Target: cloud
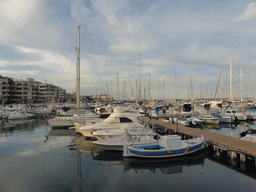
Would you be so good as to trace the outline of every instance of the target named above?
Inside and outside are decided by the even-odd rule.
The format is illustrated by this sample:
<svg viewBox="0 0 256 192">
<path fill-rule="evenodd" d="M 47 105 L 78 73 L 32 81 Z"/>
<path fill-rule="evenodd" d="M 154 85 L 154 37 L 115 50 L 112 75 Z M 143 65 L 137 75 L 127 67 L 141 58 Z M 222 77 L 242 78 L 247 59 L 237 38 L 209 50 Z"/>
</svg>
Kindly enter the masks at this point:
<svg viewBox="0 0 256 192">
<path fill-rule="evenodd" d="M 31 19 L 33 19 L 33 15 L 36 13 L 39 0 L 18 0 L 20 1 L 12 0 L 2 0 L 0 3 L 0 13 L 1 17 L 6 19 L 9 22 L 19 24 L 17 23 L 23 22 L 27 22 Z"/>
<path fill-rule="evenodd" d="M 256 15 L 256 2 L 252 3 L 250 3 L 246 8 L 246 10 L 245 10 L 243 15 L 239 16 L 239 17 L 234 19 L 234 21 L 245 20 L 252 18 Z"/>
<path fill-rule="evenodd" d="M 19 71 L 4 70 L 0 70 L 0 74 L 4 74 L 11 77 L 14 76 L 21 74 L 29 76 L 35 76 L 40 74 L 40 71 L 39 70 L 31 71 L 33 70 Z"/>
</svg>

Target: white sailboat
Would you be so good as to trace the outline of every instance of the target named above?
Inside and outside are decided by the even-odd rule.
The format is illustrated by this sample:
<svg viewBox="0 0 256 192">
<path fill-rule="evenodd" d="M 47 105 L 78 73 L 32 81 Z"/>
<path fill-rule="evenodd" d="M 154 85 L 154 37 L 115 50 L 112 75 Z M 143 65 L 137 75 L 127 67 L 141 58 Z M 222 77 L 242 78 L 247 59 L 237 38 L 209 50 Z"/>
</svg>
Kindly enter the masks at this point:
<svg viewBox="0 0 256 192">
<path fill-rule="evenodd" d="M 81 116 L 80 113 L 80 26 L 78 26 L 78 47 L 76 47 L 76 69 L 76 101 L 77 107 L 76 105 L 77 110 L 77 114 L 67 117 L 57 117 L 53 119 L 49 119 L 48 122 L 52 127 L 53 128 L 65 128 L 74 127 L 75 125 L 74 123 L 77 121 L 84 122 L 84 116 Z"/>
</svg>

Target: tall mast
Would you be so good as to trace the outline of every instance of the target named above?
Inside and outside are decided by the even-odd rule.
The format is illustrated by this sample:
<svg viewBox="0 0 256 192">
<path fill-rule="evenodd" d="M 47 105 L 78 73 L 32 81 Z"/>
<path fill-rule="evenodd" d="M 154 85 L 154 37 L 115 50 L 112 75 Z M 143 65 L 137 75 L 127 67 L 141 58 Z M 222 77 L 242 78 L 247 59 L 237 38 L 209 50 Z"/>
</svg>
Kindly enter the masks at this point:
<svg viewBox="0 0 256 192">
<path fill-rule="evenodd" d="M 150 74 L 149 72 L 149 77 L 148 90 L 148 95 L 149 95 L 148 99 L 151 100 L 151 93 L 150 86 L 151 88 L 150 82 L 151 84 L 150 79 Z"/>
<path fill-rule="evenodd" d="M 139 102 L 141 99 L 141 53 L 139 53 L 140 58 L 139 63 Z"/>
<path fill-rule="evenodd" d="M 76 95 L 77 105 L 77 115 L 80 116 L 80 26 L 78 26 L 78 46 L 76 50 L 77 50 L 77 58 L 76 62 L 77 68 L 77 91 Z"/>
<path fill-rule="evenodd" d="M 165 98 L 165 83 L 163 78 L 163 101 Z"/>
<path fill-rule="evenodd" d="M 248 72 L 248 87 L 247 85 L 248 89 L 247 87 L 248 91 L 248 101 L 250 98 L 250 69 Z"/>
<path fill-rule="evenodd" d="M 117 74 L 117 100 L 119 100 L 119 80 L 118 71 Z"/>
<path fill-rule="evenodd" d="M 243 100 L 242 91 L 242 66 L 240 66 L 240 96 L 241 102 Z"/>
<path fill-rule="evenodd" d="M 190 79 L 191 93 L 191 100 L 193 101 L 194 100 L 193 91 L 193 86 L 192 75 L 190 75 Z"/>
<path fill-rule="evenodd" d="M 223 69 L 221 69 L 221 95 L 222 101 L 224 97 L 223 92 L 224 87 L 223 84 Z"/>
<path fill-rule="evenodd" d="M 160 89 L 159 81 L 159 77 L 158 75 L 157 80 L 158 83 L 157 88 L 158 92 L 157 99 L 159 102 L 159 87 Z"/>
<path fill-rule="evenodd" d="M 233 63 L 231 57 L 230 60 L 230 100 L 233 101 Z"/>
<path fill-rule="evenodd" d="M 175 99 L 179 99 L 177 97 L 177 72 L 175 70 L 175 90 L 176 94 L 175 95 Z"/>
</svg>

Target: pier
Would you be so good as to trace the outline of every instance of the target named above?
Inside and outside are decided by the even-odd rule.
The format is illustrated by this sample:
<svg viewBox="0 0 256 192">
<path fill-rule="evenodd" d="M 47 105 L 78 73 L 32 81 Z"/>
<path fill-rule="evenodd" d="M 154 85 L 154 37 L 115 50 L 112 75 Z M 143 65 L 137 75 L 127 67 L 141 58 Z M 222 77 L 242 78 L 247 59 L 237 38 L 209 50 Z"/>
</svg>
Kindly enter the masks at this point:
<svg viewBox="0 0 256 192">
<path fill-rule="evenodd" d="M 233 160 L 240 161 L 240 163 L 246 163 L 250 162 L 250 164 L 254 166 L 251 168 L 255 170 L 256 158 L 256 143 L 240 139 L 214 133 L 199 129 L 187 127 L 170 123 L 165 121 L 154 119 L 150 119 L 151 128 L 160 127 L 164 128 L 167 132 L 171 133 L 175 133 L 179 135 L 184 139 L 195 137 L 204 137 L 206 149 L 215 155 L 225 159 L 229 159 Z M 144 117 L 140 119 L 145 122 L 148 120 Z"/>
</svg>

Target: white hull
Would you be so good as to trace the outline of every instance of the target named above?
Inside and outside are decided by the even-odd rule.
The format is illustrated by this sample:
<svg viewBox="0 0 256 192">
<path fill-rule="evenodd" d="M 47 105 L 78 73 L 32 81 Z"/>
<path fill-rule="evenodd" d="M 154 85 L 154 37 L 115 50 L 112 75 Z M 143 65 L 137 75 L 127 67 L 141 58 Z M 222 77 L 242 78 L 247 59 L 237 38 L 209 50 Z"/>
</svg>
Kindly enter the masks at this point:
<svg viewBox="0 0 256 192">
<path fill-rule="evenodd" d="M 120 138 L 112 138 L 110 139 L 101 140 L 97 141 L 94 141 L 93 144 L 98 146 L 106 150 L 112 150 L 123 151 L 123 147 L 125 140 L 126 139 Z M 143 136 L 139 137 L 132 137 L 132 138 L 129 142 L 133 144 L 138 144 L 142 142 L 150 144 L 157 142 L 152 136 Z"/>
</svg>

